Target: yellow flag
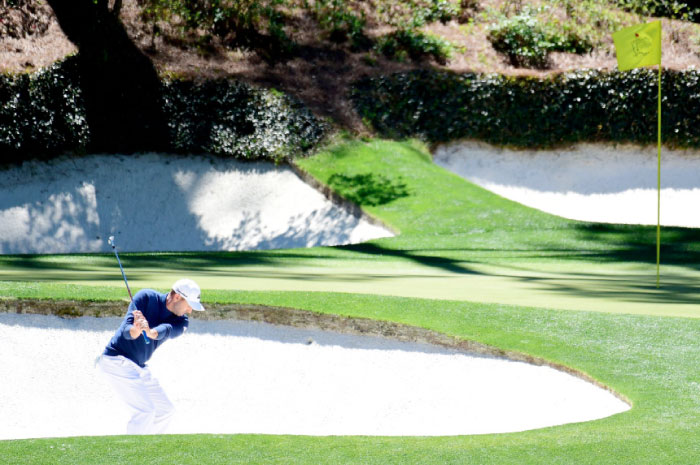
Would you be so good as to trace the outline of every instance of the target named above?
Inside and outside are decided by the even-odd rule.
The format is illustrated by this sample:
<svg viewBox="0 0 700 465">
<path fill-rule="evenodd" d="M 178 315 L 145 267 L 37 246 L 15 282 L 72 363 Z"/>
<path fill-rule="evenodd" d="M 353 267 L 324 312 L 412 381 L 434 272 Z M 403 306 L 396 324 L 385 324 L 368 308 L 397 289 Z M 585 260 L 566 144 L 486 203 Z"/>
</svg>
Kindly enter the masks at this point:
<svg viewBox="0 0 700 465">
<path fill-rule="evenodd" d="M 623 71 L 641 67 L 661 64 L 661 21 L 655 21 L 648 23 L 632 26 L 618 31 L 613 34 L 613 38 L 616 50 L 618 65 L 619 69 Z"/>
<path fill-rule="evenodd" d="M 658 162 L 657 177 L 657 287 L 660 287 L 660 242 L 661 178 L 660 174 L 661 168 L 661 137 L 662 133 L 661 126 L 661 78 L 662 74 L 661 59 L 661 21 L 654 22 L 632 26 L 613 33 L 613 38 L 617 54 L 618 68 L 622 71 L 645 66 L 658 65 L 658 151 L 657 158 Z"/>
</svg>

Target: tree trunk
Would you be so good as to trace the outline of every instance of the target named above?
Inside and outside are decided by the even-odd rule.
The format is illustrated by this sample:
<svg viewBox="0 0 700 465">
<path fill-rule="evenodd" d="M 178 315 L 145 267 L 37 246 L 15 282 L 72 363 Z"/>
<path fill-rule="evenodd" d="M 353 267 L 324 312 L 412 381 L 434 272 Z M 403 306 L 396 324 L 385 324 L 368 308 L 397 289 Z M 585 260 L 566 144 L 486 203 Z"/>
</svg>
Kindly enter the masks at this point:
<svg viewBox="0 0 700 465">
<path fill-rule="evenodd" d="M 162 150 L 167 147 L 167 127 L 162 110 L 160 80 L 151 62 L 129 38 L 118 16 L 118 10 L 110 11 L 107 0 L 47 0 L 53 10 L 64 33 L 79 48 L 80 80 L 86 106 L 87 120 L 90 131 L 89 151 L 132 153 L 138 151 Z"/>
</svg>

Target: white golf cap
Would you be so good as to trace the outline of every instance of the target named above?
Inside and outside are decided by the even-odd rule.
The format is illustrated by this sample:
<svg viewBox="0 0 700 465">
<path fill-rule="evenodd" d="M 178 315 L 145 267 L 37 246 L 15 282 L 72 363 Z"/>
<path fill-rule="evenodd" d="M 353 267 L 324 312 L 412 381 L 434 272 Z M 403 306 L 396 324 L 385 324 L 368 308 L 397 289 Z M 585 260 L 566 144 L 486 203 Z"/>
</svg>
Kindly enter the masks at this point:
<svg viewBox="0 0 700 465">
<path fill-rule="evenodd" d="M 203 311 L 205 310 L 200 301 L 200 293 L 201 295 L 200 287 L 192 279 L 180 279 L 173 284 L 172 289 L 174 291 L 185 299 L 192 308 L 194 310 L 199 311 Z"/>
</svg>

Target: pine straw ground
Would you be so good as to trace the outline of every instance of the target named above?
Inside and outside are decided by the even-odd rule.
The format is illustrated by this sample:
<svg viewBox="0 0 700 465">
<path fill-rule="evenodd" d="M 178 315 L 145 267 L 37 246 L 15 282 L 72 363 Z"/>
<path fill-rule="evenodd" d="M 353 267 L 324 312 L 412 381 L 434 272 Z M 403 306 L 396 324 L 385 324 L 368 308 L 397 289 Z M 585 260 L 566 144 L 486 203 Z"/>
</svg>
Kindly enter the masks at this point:
<svg viewBox="0 0 700 465">
<path fill-rule="evenodd" d="M 285 62 L 268 63 L 253 51 L 228 48 L 216 42 L 205 50 L 185 44 L 180 40 L 164 40 L 163 36 L 152 38 L 150 25 L 141 20 L 137 0 L 124 0 L 120 16 L 129 35 L 141 50 L 148 55 L 160 73 L 200 79 L 215 78 L 233 78 L 259 85 L 276 88 L 296 96 L 308 105 L 317 115 L 330 118 L 339 126 L 362 135 L 366 129 L 347 98 L 349 85 L 358 78 L 417 68 L 430 68 L 514 75 L 544 76 L 574 69 L 587 68 L 615 69 L 616 61 L 611 36 L 587 55 L 556 53 L 551 55 L 551 66 L 545 70 L 515 68 L 501 55 L 494 50 L 487 38 L 487 23 L 483 20 L 485 12 L 504 9 L 509 0 L 479 0 L 477 12 L 471 13 L 474 23 L 453 21 L 446 24 L 433 23 L 422 29 L 449 40 L 460 49 L 445 66 L 432 61 L 410 62 L 392 61 L 373 51 L 352 51 L 348 45 L 331 42 L 313 19 L 304 15 L 302 11 L 293 12 L 286 32 L 299 46 L 297 54 Z M 0 30 L 0 72 L 27 72 L 43 67 L 77 50 L 63 34 L 49 6 L 44 2 L 39 2 L 32 12 L 33 20 L 40 25 L 37 32 L 24 38 L 13 38 Z M 700 67 L 700 25 L 681 21 L 663 19 L 663 64 L 665 68 L 685 69 L 691 66 Z M 366 31 L 369 38 L 387 32 L 386 27 L 369 17 Z M 620 12 L 628 25 L 653 19 Z M 3 11 L 4 0 L 0 0 L 0 20 L 8 21 L 7 9 Z M 555 8 L 553 14 L 560 17 L 564 14 Z M 525 2 L 532 5 L 540 2 Z"/>
</svg>

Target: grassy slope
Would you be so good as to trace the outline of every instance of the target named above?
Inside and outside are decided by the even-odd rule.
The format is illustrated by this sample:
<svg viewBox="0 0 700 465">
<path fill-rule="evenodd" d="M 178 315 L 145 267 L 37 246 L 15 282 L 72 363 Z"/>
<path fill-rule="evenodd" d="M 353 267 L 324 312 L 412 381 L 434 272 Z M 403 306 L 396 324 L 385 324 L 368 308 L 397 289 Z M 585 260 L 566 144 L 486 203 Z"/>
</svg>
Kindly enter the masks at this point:
<svg viewBox="0 0 700 465">
<path fill-rule="evenodd" d="M 397 237 L 353 246 L 237 253 L 121 254 L 131 286 L 167 288 L 184 269 L 207 289 L 232 290 L 296 290 L 364 293 L 525 305 L 547 308 L 686 316 L 697 316 L 700 278 L 698 254 L 700 233 L 693 229 L 664 228 L 662 289 L 655 288 L 655 227 L 601 225 L 564 220 L 495 196 L 431 163 L 428 152 L 419 143 L 376 141 L 367 144 L 355 142 L 340 145 L 298 163 L 320 180 L 331 183 L 343 193 L 358 200 L 366 210 L 403 232 Z M 75 293 L 72 287 L 64 294 L 62 284 L 118 287 L 117 297 L 124 286 L 112 255 L 97 255 L 0 257 L 0 286 L 0 294 L 17 296 L 72 297 Z M 367 205 L 377 199 L 394 199 L 381 205 Z M 92 295 L 96 289 L 88 288 L 77 292 Z"/>
<path fill-rule="evenodd" d="M 700 320 L 573 311 L 565 312 L 533 307 L 341 293 L 219 290 L 207 292 L 210 300 L 285 306 L 401 322 L 508 349 L 525 352 L 580 369 L 627 396 L 634 404 L 632 411 L 603 420 L 515 434 L 438 438 L 317 438 L 261 436 L 198 436 L 143 438 L 79 438 L 0 442 L 0 455 L 5 463 L 125 463 L 137 460 L 152 463 L 544 463 L 696 463 L 700 457 L 696 441 L 700 408 L 700 377 L 696 373 Z M 404 231 L 402 236 L 361 246 L 236 254 L 125 254 L 127 272 L 144 282 L 163 273 L 175 273 L 180 266 L 222 284 L 254 268 L 263 274 L 287 267 L 288 280 L 302 287 L 314 266 L 318 275 L 339 268 L 338 283 L 344 274 L 396 269 L 439 269 L 438 274 L 462 275 L 465 283 L 476 275 L 460 271 L 464 263 L 496 268 L 510 266 L 551 267 L 575 280 L 574 272 L 592 274 L 600 267 L 614 276 L 624 265 L 653 273 L 653 265 L 639 252 L 622 263 L 629 237 L 639 237 L 639 249 L 654 248 L 649 228 L 604 228 L 558 219 L 493 196 L 429 164 L 425 152 L 412 143 L 375 142 L 369 145 L 344 145 L 301 163 L 323 181 L 340 172 L 349 177 L 371 171 L 406 185 L 410 195 L 366 209 Z M 6 281 L 0 288 L 0 295 L 54 298 L 75 296 L 88 299 L 119 299 L 125 291 L 109 255 L 103 256 L 0 257 Z M 690 277 L 694 277 L 692 230 L 674 230 L 681 239 L 671 247 L 688 252 L 686 258 L 679 252 L 674 266 Z M 609 299 L 594 287 L 580 291 L 601 303 Z M 633 286 L 627 289 L 628 300 L 644 300 L 646 296 Z M 691 282 L 684 282 L 686 297 L 695 290 Z M 591 229 L 587 235 L 579 236 L 581 226 Z M 365 287 L 376 291 L 373 278 Z M 449 279 L 442 275 L 433 285 Z"/>
</svg>

